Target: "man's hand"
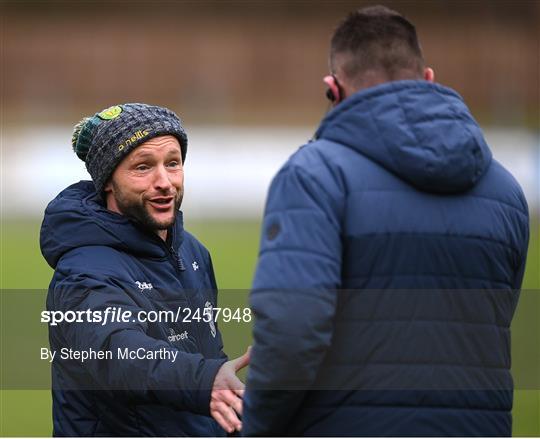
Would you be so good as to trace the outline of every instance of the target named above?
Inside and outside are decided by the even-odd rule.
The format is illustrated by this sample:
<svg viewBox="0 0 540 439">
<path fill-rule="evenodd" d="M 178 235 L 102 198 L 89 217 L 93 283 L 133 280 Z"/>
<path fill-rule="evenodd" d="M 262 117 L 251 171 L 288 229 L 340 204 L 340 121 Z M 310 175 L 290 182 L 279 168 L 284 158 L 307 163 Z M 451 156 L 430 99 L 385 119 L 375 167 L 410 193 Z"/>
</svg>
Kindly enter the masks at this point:
<svg viewBox="0 0 540 439">
<path fill-rule="evenodd" d="M 251 347 L 248 347 L 246 353 L 239 357 L 223 364 L 216 375 L 211 395 L 210 408 L 210 414 L 229 434 L 236 430 L 240 431 L 242 427 L 242 423 L 238 417 L 242 415 L 242 399 L 244 392 L 245 385 L 236 377 L 236 372 L 249 364 L 250 352 Z"/>
</svg>

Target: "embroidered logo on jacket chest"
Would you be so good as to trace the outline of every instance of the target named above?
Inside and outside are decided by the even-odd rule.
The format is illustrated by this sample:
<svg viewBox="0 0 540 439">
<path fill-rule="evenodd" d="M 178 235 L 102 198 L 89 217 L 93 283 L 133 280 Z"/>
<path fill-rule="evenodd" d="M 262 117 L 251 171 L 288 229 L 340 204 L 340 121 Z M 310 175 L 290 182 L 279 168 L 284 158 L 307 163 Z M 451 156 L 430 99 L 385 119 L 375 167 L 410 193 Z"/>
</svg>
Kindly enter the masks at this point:
<svg viewBox="0 0 540 439">
<path fill-rule="evenodd" d="M 145 282 L 135 281 L 135 283 L 142 293 L 145 290 L 151 291 L 153 289 L 153 285 L 151 283 L 147 282 Z"/>
</svg>

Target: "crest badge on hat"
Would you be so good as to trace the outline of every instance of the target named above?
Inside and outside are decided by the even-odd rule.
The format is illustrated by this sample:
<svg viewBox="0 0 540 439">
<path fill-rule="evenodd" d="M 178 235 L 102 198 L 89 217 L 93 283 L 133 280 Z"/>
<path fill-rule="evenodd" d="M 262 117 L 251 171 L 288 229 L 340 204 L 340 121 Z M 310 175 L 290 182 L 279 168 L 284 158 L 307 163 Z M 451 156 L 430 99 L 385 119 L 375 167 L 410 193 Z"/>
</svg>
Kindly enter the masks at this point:
<svg viewBox="0 0 540 439">
<path fill-rule="evenodd" d="M 99 113 L 98 112 L 98 117 L 104 120 L 111 120 L 116 118 L 120 115 L 122 111 L 122 107 L 120 106 L 113 106 L 106 109 Z"/>
</svg>

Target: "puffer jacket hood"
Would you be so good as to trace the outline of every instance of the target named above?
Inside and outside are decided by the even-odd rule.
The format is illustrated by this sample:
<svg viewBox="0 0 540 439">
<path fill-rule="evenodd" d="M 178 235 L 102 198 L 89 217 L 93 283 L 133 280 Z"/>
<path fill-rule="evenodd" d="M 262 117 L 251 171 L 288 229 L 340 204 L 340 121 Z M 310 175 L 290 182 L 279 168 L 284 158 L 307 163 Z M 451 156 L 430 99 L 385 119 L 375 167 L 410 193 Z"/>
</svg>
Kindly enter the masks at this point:
<svg viewBox="0 0 540 439">
<path fill-rule="evenodd" d="M 422 191 L 437 193 L 459 193 L 473 187 L 489 167 L 492 155 L 479 127 L 461 98 L 456 92 L 443 86 L 425 81 L 396 81 L 367 89 L 354 94 L 332 110 L 323 120 L 316 134 L 316 138 L 322 138 L 346 145 L 356 150 Z"/>
<path fill-rule="evenodd" d="M 47 206 L 41 229 L 40 240 L 41 251 L 49 265 L 54 269 L 62 256 L 73 249 L 88 246 L 96 246 L 100 245 L 109 247 L 138 256 L 143 256 L 153 258 L 165 258 L 167 254 L 165 243 L 156 235 L 141 228 L 133 221 L 126 217 L 108 210 L 100 201 L 95 191 L 92 181 L 81 181 L 66 188 Z M 179 247 L 183 238 L 183 215 L 179 211 L 172 233 L 172 243 L 175 248 Z"/>
</svg>

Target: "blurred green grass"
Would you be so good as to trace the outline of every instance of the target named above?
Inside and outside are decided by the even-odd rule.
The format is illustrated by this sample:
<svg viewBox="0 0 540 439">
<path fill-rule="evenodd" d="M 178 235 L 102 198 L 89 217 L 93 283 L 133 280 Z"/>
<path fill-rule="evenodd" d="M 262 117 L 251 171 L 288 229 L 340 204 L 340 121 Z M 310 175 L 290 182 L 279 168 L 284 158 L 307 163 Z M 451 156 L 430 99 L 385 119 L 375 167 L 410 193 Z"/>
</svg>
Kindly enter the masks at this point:
<svg viewBox="0 0 540 439">
<path fill-rule="evenodd" d="M 255 266 L 259 242 L 260 222 L 236 221 L 209 222 L 193 221 L 187 223 L 186 228 L 200 239 L 211 252 L 219 288 L 223 290 L 220 296 L 220 306 L 245 304 L 247 300 L 247 290 L 250 286 Z M 3 220 L 0 224 L 0 285 L 2 289 L 46 289 L 53 273 L 41 256 L 39 248 L 39 222 L 24 220 Z M 52 432 L 51 396 L 49 390 L 1 390 L 0 395 L 0 436 L 50 436 Z M 513 436 L 540 436 L 540 390 L 520 390 L 515 392 Z M 527 271 L 525 276 L 524 289 L 540 289 L 538 222 L 534 221 L 532 225 Z M 233 324 L 221 326 L 226 350 L 231 358 L 242 354 L 250 341 L 250 332 L 248 328 Z M 38 335 L 46 340 L 46 327 L 43 325 L 35 330 L 43 332 Z M 519 324 L 520 314 L 524 312 L 518 308 L 515 324 Z M 2 349 L 1 364 L 5 364 L 4 350 Z M 4 371 L 0 369 L 0 374 L 4 383 Z M 43 304 L 46 297 L 43 291 Z"/>
</svg>

